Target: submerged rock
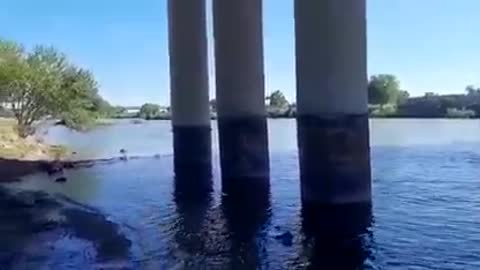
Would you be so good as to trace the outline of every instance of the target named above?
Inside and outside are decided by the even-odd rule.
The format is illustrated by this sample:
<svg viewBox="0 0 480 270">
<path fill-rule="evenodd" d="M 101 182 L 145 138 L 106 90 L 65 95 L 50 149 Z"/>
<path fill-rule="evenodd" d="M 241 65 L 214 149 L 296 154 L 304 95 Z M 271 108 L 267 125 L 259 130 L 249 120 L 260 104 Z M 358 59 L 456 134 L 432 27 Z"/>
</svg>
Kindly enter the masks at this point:
<svg viewBox="0 0 480 270">
<path fill-rule="evenodd" d="M 97 213 L 87 212 L 76 209 L 66 209 L 62 212 L 67 218 L 73 235 L 79 238 L 87 240 L 95 244 L 98 253 L 97 256 L 101 259 L 115 259 L 128 257 L 131 244 L 131 241 L 119 232 L 119 226 L 116 224 L 108 220 L 102 215 Z"/>
<path fill-rule="evenodd" d="M 56 229 L 59 225 L 59 223 L 55 221 L 51 220 L 45 220 L 43 221 L 37 222 L 33 224 L 32 225 L 32 232 L 36 233 L 41 232 L 50 231 Z"/>
<path fill-rule="evenodd" d="M 19 192 L 15 194 L 12 194 L 12 196 L 10 199 L 10 206 L 15 207 L 32 207 L 34 206 L 36 202 L 36 198 L 34 194 L 35 193 L 24 191 L 23 192 Z"/>
<path fill-rule="evenodd" d="M 66 169 L 71 169 L 75 168 L 75 166 L 73 162 L 64 162 L 63 167 Z"/>
<path fill-rule="evenodd" d="M 48 175 L 52 175 L 61 173 L 63 172 L 63 168 L 62 164 L 58 162 L 53 162 L 55 163 L 47 163 L 45 169 Z"/>
<path fill-rule="evenodd" d="M 279 235 L 275 236 L 275 239 L 279 240 L 284 246 L 292 246 L 293 242 L 293 234 L 288 231 L 284 233 Z"/>
<path fill-rule="evenodd" d="M 0 180 L 0 182 L 5 183 L 17 183 L 22 181 L 22 179 L 18 178 L 14 178 L 12 179 Z"/>
<path fill-rule="evenodd" d="M 9 258 L 23 257 L 27 260 L 41 256 L 46 260 L 48 255 L 43 248 L 37 246 L 34 251 L 26 251 L 28 246 L 32 239 L 42 239 L 42 237 L 55 238 L 72 237 L 90 242 L 96 250 L 98 261 L 105 261 L 129 258 L 131 241 L 122 234 L 118 225 L 109 220 L 97 210 L 77 204 L 67 203 L 52 195 L 39 191 L 22 191 L 0 186 L 0 269 L 9 269 L 12 262 Z"/>
<path fill-rule="evenodd" d="M 59 183 L 63 183 L 67 181 L 67 178 L 65 177 L 60 177 L 56 179 L 55 178 L 55 182 Z"/>
</svg>

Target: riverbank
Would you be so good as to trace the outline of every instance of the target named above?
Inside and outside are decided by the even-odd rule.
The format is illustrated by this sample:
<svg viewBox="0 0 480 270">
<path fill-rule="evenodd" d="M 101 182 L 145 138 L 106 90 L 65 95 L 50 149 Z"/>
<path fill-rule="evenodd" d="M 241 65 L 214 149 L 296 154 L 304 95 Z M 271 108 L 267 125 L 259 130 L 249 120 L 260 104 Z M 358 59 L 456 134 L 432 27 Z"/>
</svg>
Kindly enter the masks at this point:
<svg viewBox="0 0 480 270">
<path fill-rule="evenodd" d="M 60 194 L 49 194 L 42 191 L 29 191 L 3 185 L 0 188 L 0 217 L 2 221 L 0 225 L 0 263 L 1 269 L 39 269 L 43 267 L 47 259 L 66 252 L 64 241 L 70 241 L 68 248 L 70 258 L 76 254 L 83 256 L 90 254 L 90 260 L 104 263 L 129 261 L 131 241 L 121 233 L 118 225 L 107 219 L 105 215 L 98 210 L 89 206 L 78 203 Z"/>
<path fill-rule="evenodd" d="M 0 119 L 0 158 L 22 160 L 48 160 L 63 159 L 69 156 L 68 150 L 65 146 L 57 145 L 51 145 L 44 143 L 42 139 L 36 136 L 32 136 L 25 138 L 20 137 L 15 129 L 16 129 L 16 122 L 12 119 L 7 119 Z"/>
</svg>

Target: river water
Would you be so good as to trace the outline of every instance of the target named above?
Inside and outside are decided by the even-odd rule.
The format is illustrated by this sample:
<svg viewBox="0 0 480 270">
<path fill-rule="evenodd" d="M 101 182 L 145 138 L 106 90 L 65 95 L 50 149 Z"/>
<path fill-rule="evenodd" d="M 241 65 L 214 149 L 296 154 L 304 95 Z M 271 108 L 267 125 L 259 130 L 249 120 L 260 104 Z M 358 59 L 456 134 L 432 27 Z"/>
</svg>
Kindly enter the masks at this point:
<svg viewBox="0 0 480 270">
<path fill-rule="evenodd" d="M 268 120 L 271 157 L 271 195 L 269 206 L 263 210 L 263 218 L 250 222 L 248 228 L 232 224 L 243 218 L 231 214 L 221 199 L 218 156 L 214 157 L 214 192 L 208 200 L 191 204 L 179 201 L 174 194 L 172 162 L 172 135 L 169 121 L 153 121 L 138 125 L 123 121 L 85 133 L 76 133 L 60 127 L 49 129 L 46 141 L 65 144 L 78 152 L 79 157 L 109 157 L 119 155 L 119 149 L 126 149 L 129 155 L 163 155 L 160 159 L 140 159 L 66 172 L 69 182 L 61 186 L 41 175 L 30 176 L 21 185 L 25 187 L 63 193 L 78 201 L 101 209 L 109 218 L 122 225 L 122 230 L 133 242 L 131 258 L 127 265 L 134 269 L 302 269 L 322 266 L 322 261 L 306 239 L 302 225 L 295 120 Z M 355 236 L 357 240 L 342 254 L 335 254 L 340 262 L 351 261 L 351 269 L 480 269 L 480 121 L 476 120 L 370 120 L 373 193 L 373 217 L 365 229 Z M 58 253 L 68 252 L 81 269 L 94 268 L 96 262 L 84 252 L 67 245 Z M 63 260 L 50 259 L 45 261 L 52 269 L 69 269 Z M 276 236 L 288 231 L 294 236 L 291 245 L 283 243 Z M 326 241 L 320 249 L 328 255 L 332 242 Z M 218 153 L 218 139 L 213 129 L 214 153 Z M 329 266 L 322 269 L 336 269 Z"/>
</svg>

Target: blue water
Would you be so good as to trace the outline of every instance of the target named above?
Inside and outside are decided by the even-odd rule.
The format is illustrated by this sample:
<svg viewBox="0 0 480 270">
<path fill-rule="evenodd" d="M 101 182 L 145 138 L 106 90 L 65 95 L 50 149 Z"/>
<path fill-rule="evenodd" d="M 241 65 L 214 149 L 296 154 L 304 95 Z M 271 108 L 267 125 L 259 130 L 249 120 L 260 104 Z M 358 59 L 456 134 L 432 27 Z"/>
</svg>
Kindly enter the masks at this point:
<svg viewBox="0 0 480 270">
<path fill-rule="evenodd" d="M 437 120 L 375 120 L 371 122 L 373 193 L 372 220 L 354 236 L 342 237 L 332 236 L 313 244 L 302 225 L 298 166 L 295 133 L 295 122 L 290 120 L 273 120 L 269 123 L 271 156 L 271 196 L 267 207 L 256 209 L 256 214 L 237 212 L 221 198 L 218 158 L 214 158 L 213 192 L 208 201 L 192 203 L 184 202 L 175 197 L 173 176 L 169 122 L 152 122 L 142 127 L 124 122 L 85 134 L 77 134 L 58 129 L 50 131 L 48 139 L 57 142 L 67 142 L 74 148 L 85 149 L 98 156 L 116 154 L 119 148 L 127 148 L 134 154 L 163 153 L 162 159 L 143 159 L 67 172 L 68 182 L 64 185 L 59 185 L 42 175 L 31 176 L 21 186 L 63 193 L 81 202 L 97 207 L 122 226 L 122 231 L 133 241 L 132 254 L 126 265 L 135 269 L 302 269 L 314 268 L 333 269 L 327 262 L 338 260 L 340 266 L 351 260 L 350 269 L 480 269 L 480 121 Z M 82 251 L 72 251 L 69 245 L 64 246 L 83 270 L 98 266 L 95 258 Z M 50 259 L 42 263 L 56 269 L 67 268 L 67 262 Z M 289 231 L 293 236 L 292 245 L 286 245 L 275 236 Z M 61 245 L 56 252 L 60 254 L 64 251 Z M 339 250 L 336 245 L 349 247 Z"/>
</svg>

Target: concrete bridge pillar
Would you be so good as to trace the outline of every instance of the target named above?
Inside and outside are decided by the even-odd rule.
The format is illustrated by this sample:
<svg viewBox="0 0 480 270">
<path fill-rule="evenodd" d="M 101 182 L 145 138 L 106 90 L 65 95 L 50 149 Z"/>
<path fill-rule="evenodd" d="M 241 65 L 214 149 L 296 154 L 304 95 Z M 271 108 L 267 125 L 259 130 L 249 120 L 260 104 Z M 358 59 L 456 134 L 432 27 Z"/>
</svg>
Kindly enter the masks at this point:
<svg viewBox="0 0 480 270">
<path fill-rule="evenodd" d="M 216 94 L 219 136 L 223 192 L 228 193 L 249 189 L 249 191 L 264 190 L 269 188 L 269 162 L 267 128 L 265 104 L 262 15 L 262 0 L 213 0 L 213 10 L 216 75 Z"/>
<path fill-rule="evenodd" d="M 205 0 L 168 0 L 169 45 L 170 63 L 171 101 L 174 148 L 174 169 L 178 181 L 189 181 L 183 185 L 194 190 L 199 188 L 199 185 L 205 184 L 205 188 L 210 188 L 208 183 L 196 183 L 203 179 L 208 179 L 211 175 L 211 134 L 209 104 L 208 69 L 206 22 L 206 5 Z"/>
<path fill-rule="evenodd" d="M 300 161 L 302 202 L 306 205 L 332 205 L 358 203 L 371 203 L 370 163 L 369 158 L 369 143 L 366 44 L 366 0 L 295 0 L 296 57 L 298 132 L 298 140 Z"/>
</svg>

